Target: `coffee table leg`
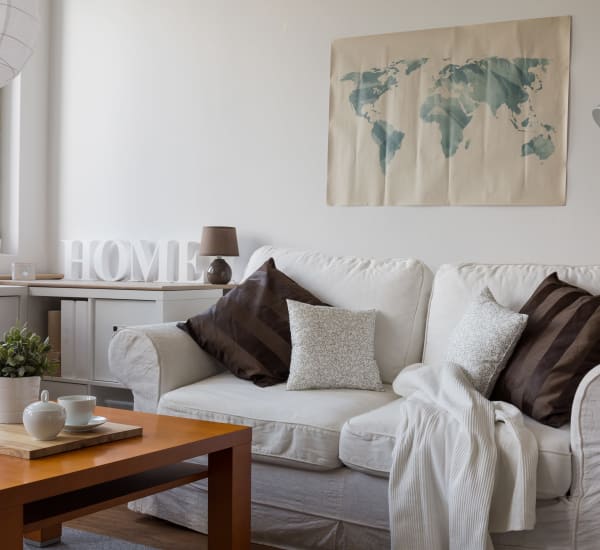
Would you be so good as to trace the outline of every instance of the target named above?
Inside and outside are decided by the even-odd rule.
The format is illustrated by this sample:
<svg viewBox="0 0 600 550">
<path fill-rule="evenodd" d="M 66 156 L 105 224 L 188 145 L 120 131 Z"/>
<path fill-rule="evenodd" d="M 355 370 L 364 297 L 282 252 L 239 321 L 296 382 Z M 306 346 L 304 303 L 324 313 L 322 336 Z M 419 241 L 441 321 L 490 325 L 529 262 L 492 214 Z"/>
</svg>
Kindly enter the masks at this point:
<svg viewBox="0 0 600 550">
<path fill-rule="evenodd" d="M 2 542 L 2 548 L 9 550 L 22 550 L 23 544 L 23 510 L 21 505 L 8 508 L 0 508 L 0 535 Z"/>
<path fill-rule="evenodd" d="M 208 550 L 241 550 L 250 548 L 250 525 L 251 449 L 250 444 L 246 444 L 209 454 L 208 501 Z"/>
<path fill-rule="evenodd" d="M 62 524 L 58 524 L 50 526 L 34 531 L 25 533 L 24 538 L 27 539 L 28 543 L 39 547 L 43 547 L 58 543 L 61 541 L 62 531 Z"/>
</svg>

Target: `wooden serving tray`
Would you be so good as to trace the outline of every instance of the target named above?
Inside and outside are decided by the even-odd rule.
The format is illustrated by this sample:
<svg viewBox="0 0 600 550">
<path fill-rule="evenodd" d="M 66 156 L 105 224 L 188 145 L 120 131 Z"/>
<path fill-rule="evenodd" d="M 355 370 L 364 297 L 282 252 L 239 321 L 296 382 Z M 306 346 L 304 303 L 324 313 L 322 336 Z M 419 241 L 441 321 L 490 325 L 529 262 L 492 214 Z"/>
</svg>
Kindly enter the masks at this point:
<svg viewBox="0 0 600 550">
<path fill-rule="evenodd" d="M 39 458 L 104 443 L 142 435 L 142 427 L 129 425 L 108 422 L 89 432 L 75 433 L 60 432 L 56 439 L 49 441 L 42 441 L 36 440 L 28 434 L 22 424 L 0 424 L 0 454 L 29 459 Z"/>
</svg>

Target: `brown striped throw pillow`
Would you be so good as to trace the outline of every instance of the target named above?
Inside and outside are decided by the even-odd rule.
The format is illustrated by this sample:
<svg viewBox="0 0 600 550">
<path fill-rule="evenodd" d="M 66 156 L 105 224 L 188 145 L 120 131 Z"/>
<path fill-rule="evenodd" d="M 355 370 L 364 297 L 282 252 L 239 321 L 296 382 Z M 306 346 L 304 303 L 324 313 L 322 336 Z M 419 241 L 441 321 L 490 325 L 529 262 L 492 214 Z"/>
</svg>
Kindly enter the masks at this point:
<svg viewBox="0 0 600 550">
<path fill-rule="evenodd" d="M 275 261 L 271 258 L 243 282 L 228 293 L 207 311 L 177 325 L 185 331 L 207 352 L 219 360 L 235 375 L 263 387 L 286 381 L 289 374 L 291 354 L 291 341 L 287 299 L 315 305 L 327 305 L 276 268 Z"/>
<path fill-rule="evenodd" d="M 526 328 L 507 366 L 500 376 L 491 399 L 508 401 L 518 407 L 526 414 L 547 425 L 559 427 L 569 422 L 571 409 L 577 386 L 588 371 L 600 363 L 600 296 L 594 296 L 582 289 L 559 280 L 554 272 L 543 281 L 520 311 L 529 316 Z"/>
</svg>

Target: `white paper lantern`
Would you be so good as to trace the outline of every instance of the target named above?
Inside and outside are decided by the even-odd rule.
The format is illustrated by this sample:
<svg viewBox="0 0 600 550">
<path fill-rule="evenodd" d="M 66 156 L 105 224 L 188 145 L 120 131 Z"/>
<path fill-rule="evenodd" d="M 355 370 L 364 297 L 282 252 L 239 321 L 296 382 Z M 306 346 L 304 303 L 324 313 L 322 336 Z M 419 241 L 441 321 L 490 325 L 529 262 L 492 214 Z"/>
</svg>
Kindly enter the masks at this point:
<svg viewBox="0 0 600 550">
<path fill-rule="evenodd" d="M 600 105 L 598 105 L 592 110 L 592 114 L 595 121 L 598 125 L 599 127 L 600 125 Z"/>
<path fill-rule="evenodd" d="M 38 0 L 0 0 L 0 87 L 4 86 L 21 72 L 25 64 L 32 54 L 39 27 L 38 18 Z"/>
</svg>

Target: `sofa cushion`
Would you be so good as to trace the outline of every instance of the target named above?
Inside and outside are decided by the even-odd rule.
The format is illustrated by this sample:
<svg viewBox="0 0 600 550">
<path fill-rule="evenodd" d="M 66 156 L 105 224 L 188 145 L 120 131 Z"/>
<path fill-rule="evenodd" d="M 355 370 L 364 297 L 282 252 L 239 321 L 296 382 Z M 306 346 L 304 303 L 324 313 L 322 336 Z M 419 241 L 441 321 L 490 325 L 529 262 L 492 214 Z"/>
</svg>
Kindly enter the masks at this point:
<svg viewBox="0 0 600 550">
<path fill-rule="evenodd" d="M 301 468 L 326 470 L 342 466 L 338 456 L 340 432 L 344 423 L 352 417 L 381 406 L 396 398 L 389 385 L 384 385 L 384 392 L 340 389 L 334 390 L 307 390 L 299 392 L 287 392 L 284 384 L 261 388 L 238 378 L 226 372 L 171 391 L 163 395 L 159 403 L 157 413 L 251 426 L 253 430 L 252 452 L 255 459 L 279 463 Z"/>
<path fill-rule="evenodd" d="M 423 363 L 440 363 L 446 360 L 448 346 L 450 335 L 461 319 L 473 296 L 487 285 L 498 303 L 515 311 L 519 311 L 545 277 L 556 271 L 561 280 L 578 286 L 593 294 L 600 294 L 600 266 L 565 266 L 528 264 L 508 265 L 462 263 L 442 265 L 436 273 L 431 294 L 423 354 Z"/>
<path fill-rule="evenodd" d="M 377 309 L 375 340 L 375 357 L 384 383 L 392 383 L 395 377 L 403 367 L 421 360 L 426 311 L 430 293 L 432 274 L 426 266 L 417 260 L 386 259 L 380 260 L 349 257 L 333 257 L 318 253 L 297 251 L 272 247 L 263 247 L 255 251 L 248 263 L 245 274 L 249 275 L 272 256 L 278 268 L 311 292 L 330 305 L 355 310 Z"/>
<path fill-rule="evenodd" d="M 455 328 L 450 338 L 447 360 L 461 367 L 467 378 L 480 393 L 486 397 L 490 395 L 498 377 L 506 365 L 527 323 L 527 315 L 514 312 L 498 304 L 489 289 L 485 287 L 482 292 L 473 299 L 461 320 Z"/>
<path fill-rule="evenodd" d="M 527 327 L 506 368 L 501 375 L 493 394 L 493 399 L 507 401 L 514 404 L 526 414 L 549 426 L 559 427 L 569 422 L 572 405 L 577 387 L 587 372 L 600 363 L 600 296 L 593 296 L 583 289 L 559 280 L 556 273 L 552 273 L 540 285 L 520 311 L 530 316 Z"/>
<path fill-rule="evenodd" d="M 235 375 L 261 386 L 267 386 L 285 381 L 289 374 L 291 347 L 289 318 L 286 300 L 291 299 L 315 305 L 325 305 L 320 300 L 276 268 L 273 258 L 269 258 L 241 284 L 222 297 L 210 309 L 176 325 L 186 332 L 208 353 L 217 359 Z"/>
<path fill-rule="evenodd" d="M 374 357 L 374 339 L 376 314 L 376 310 L 356 311 L 340 308 L 316 306 L 288 300 L 292 349 L 290 373 L 286 386 L 286 390 L 326 389 L 343 388 L 381 391 L 382 386 L 378 367 Z"/>
<path fill-rule="evenodd" d="M 361 415 L 354 417 L 344 424 L 340 440 L 340 458 L 344 464 L 351 468 L 373 474 L 388 477 L 390 469 L 392 452 L 395 442 L 397 410 L 401 405 L 402 399 L 397 399 L 390 403 Z M 537 498 L 542 499 L 558 498 L 567 494 L 571 484 L 571 459 L 569 426 L 558 429 L 544 425 L 524 415 L 525 424 L 532 432 L 538 443 L 539 451 L 537 473 Z"/>
</svg>

